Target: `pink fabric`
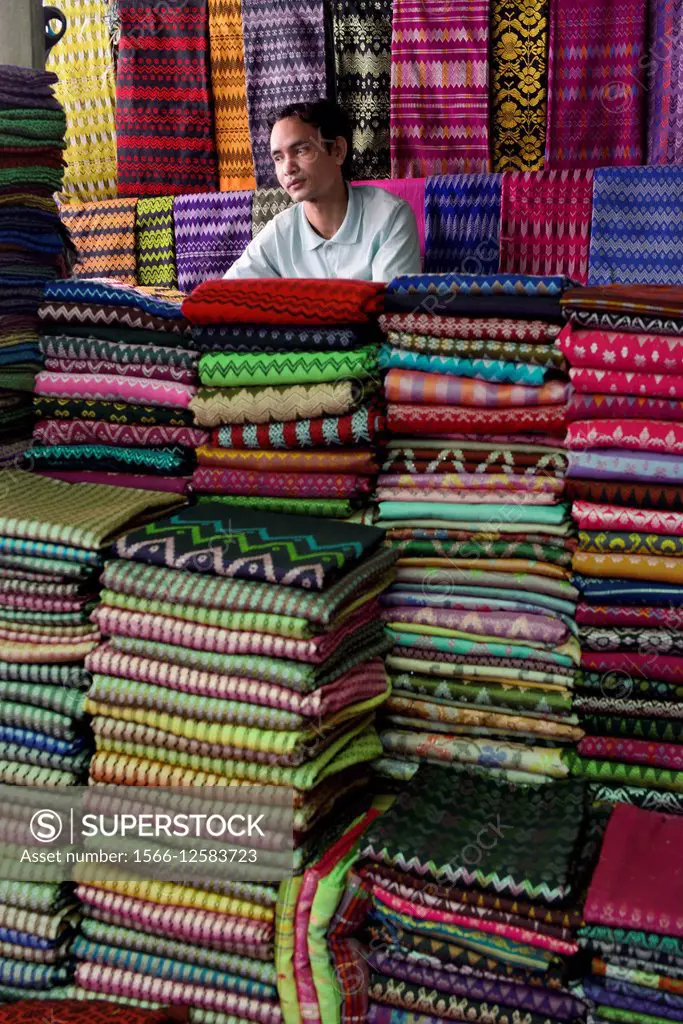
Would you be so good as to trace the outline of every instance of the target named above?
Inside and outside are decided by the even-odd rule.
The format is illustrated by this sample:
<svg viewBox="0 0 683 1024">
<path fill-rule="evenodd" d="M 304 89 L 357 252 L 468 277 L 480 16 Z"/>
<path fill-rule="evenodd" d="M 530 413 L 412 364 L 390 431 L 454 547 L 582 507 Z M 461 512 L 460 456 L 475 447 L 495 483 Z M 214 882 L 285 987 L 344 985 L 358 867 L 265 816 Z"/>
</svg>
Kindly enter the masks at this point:
<svg viewBox="0 0 683 1024">
<path fill-rule="evenodd" d="M 440 490 L 461 489 L 522 491 L 532 493 L 549 493 L 558 494 L 562 492 L 564 487 L 564 480 L 553 477 L 531 477 L 520 474 L 452 473 L 417 473 L 413 474 L 385 473 L 378 478 L 378 487 Z"/>
<path fill-rule="evenodd" d="M 572 516 L 581 529 L 588 530 L 637 531 L 654 534 L 683 536 L 683 513 L 621 507 L 576 500 L 572 507 Z"/>
<path fill-rule="evenodd" d="M 351 498 L 371 493 L 373 478 L 349 474 L 295 473 L 222 469 L 198 466 L 193 473 L 192 484 L 196 491 L 221 494 L 306 498 Z"/>
<path fill-rule="evenodd" d="M 579 742 L 577 750 L 579 755 L 591 758 L 611 760 L 632 764 L 642 764 L 670 770 L 679 771 L 683 769 L 683 745 L 610 737 L 587 736 Z"/>
<path fill-rule="evenodd" d="M 683 399 L 683 375 L 666 375 L 582 368 L 570 369 L 570 376 L 573 387 L 578 393 L 603 393 L 665 398 L 678 400 Z"/>
<path fill-rule="evenodd" d="M 683 936 L 683 888 L 681 884 L 681 850 L 683 846 L 683 818 L 645 810 L 625 804 L 617 804 L 610 818 L 597 867 L 593 875 L 584 910 L 586 922 L 618 928 L 629 928 L 673 936 Z"/>
<path fill-rule="evenodd" d="M 89 598 L 71 600 L 66 598 L 58 599 L 51 596 L 43 596 L 31 594 L 7 594 L 2 596 L 2 607 L 45 612 L 71 612 L 80 611 Z"/>
<path fill-rule="evenodd" d="M 616 5 L 613 0 L 551 0 L 549 16 L 550 29 L 547 133 L 546 138 L 546 166 L 553 169 L 615 165 L 636 165 L 644 162 L 645 114 L 645 89 L 646 75 L 641 64 L 643 56 L 647 61 L 647 0 L 622 0 Z"/>
<path fill-rule="evenodd" d="M 567 640 L 568 628 L 561 620 L 534 614 L 496 611 L 490 612 L 433 608 L 405 607 L 388 607 L 383 610 L 382 615 L 383 620 L 388 623 L 418 623 L 439 627 L 464 631 L 469 633 L 531 641 L 556 646 Z"/>
<path fill-rule="evenodd" d="M 657 606 L 605 606 L 593 605 L 581 602 L 576 607 L 576 622 L 580 624 L 601 626 L 602 625 L 630 626 L 650 628 L 654 627 L 666 629 L 683 630 L 683 608 L 679 607 Z"/>
<path fill-rule="evenodd" d="M 550 274 L 565 275 L 582 284 L 588 281 L 589 242 L 592 213 L 593 170 L 576 169 L 559 171 L 511 172 L 503 175 L 500 230 L 500 273 Z"/>
<path fill-rule="evenodd" d="M 195 370 L 185 367 L 177 367 L 166 365 L 154 365 L 134 363 L 119 363 L 102 360 L 85 360 L 54 358 L 46 358 L 45 363 L 45 369 L 54 372 L 86 374 L 108 374 L 120 376 L 172 381 L 180 383 L 197 384 L 197 374 Z"/>
<path fill-rule="evenodd" d="M 491 934 L 499 935 L 518 942 L 564 955 L 571 955 L 578 951 L 578 945 L 542 933 L 529 931 L 516 926 L 482 918 L 477 920 L 477 930 Z M 467 928 L 472 928 L 472 914 L 459 914 L 446 911 L 412 902 L 374 885 L 372 897 L 392 910 L 410 915 L 421 920 L 450 924 Z"/>
<path fill-rule="evenodd" d="M 426 178 L 408 178 L 403 177 L 381 180 L 365 180 L 353 182 L 353 186 L 368 186 L 379 187 L 404 200 L 410 205 L 415 215 L 420 243 L 420 256 L 422 261 L 424 260 L 425 246 L 425 200 L 424 202 Z"/>
<path fill-rule="evenodd" d="M 418 404 L 391 404 L 387 405 L 387 427 L 391 433 L 425 436 L 449 436 L 450 432 L 465 432 L 469 435 L 483 434 L 488 435 L 499 433 L 509 437 L 510 433 L 524 432 L 537 430 L 543 435 L 565 433 L 566 419 L 566 405 L 560 405 L 531 408 L 515 408 L 493 409 L 445 405 L 426 406 Z"/>
<path fill-rule="evenodd" d="M 683 424 L 671 423 L 635 419 L 622 421 L 603 420 L 574 422 L 568 425 L 567 444 L 568 449 L 582 450 L 589 448 L 612 448 L 641 451 L 650 451 L 662 454 L 683 454 Z"/>
<path fill-rule="evenodd" d="M 136 637 L 183 646 L 191 649 L 229 654 L 246 653 L 289 659 L 309 663 L 320 664 L 357 631 L 377 620 L 379 611 L 377 602 L 369 602 L 351 616 L 336 630 L 308 640 L 301 640 L 274 635 L 240 630 L 231 630 L 175 619 L 168 616 L 126 610 L 100 604 L 91 615 L 91 620 L 97 623 L 104 635 Z"/>
<path fill-rule="evenodd" d="M 126 378 L 113 375 L 53 373 L 48 371 L 41 371 L 36 377 L 35 394 L 63 397 L 129 402 L 133 404 L 178 408 L 188 408 L 197 391 L 196 387 L 157 380 L 143 380 L 139 378 Z"/>
<path fill-rule="evenodd" d="M 683 422 L 683 402 L 669 399 L 636 397 L 635 396 L 596 394 L 571 394 L 568 406 L 567 415 L 568 421 L 590 419 L 638 418 L 662 420 L 672 422 Z"/>
<path fill-rule="evenodd" d="M 489 0 L 393 0 L 391 60 L 390 119 L 391 178 L 464 173 L 489 171 L 488 124 L 489 120 L 488 67 Z"/>
<path fill-rule="evenodd" d="M 557 344 L 572 367 L 604 369 L 626 371 L 655 371 L 662 374 L 678 374 L 683 372 L 683 337 L 652 334 L 640 334 L 611 331 L 578 329 L 567 323 L 558 337 Z"/>
<path fill-rule="evenodd" d="M 34 426 L 33 437 L 47 445 L 100 443 L 127 446 L 150 446 L 170 444 L 177 444 L 189 447 L 195 447 L 208 443 L 209 433 L 198 428 L 161 425 L 146 426 L 134 424 L 121 424 L 96 421 L 73 419 L 75 420 L 41 420 Z"/>
<path fill-rule="evenodd" d="M 72 483 L 94 483 L 156 491 L 184 494 L 188 491 L 190 484 L 190 478 L 178 477 L 166 477 L 83 470 L 76 471 L 41 470 L 39 474 Z"/>
<path fill-rule="evenodd" d="M 612 673 L 624 672 L 634 678 L 654 679 L 679 683 L 683 681 L 683 657 L 623 652 L 593 652 L 583 650 L 581 661 L 582 668 L 603 673 L 607 672 Z"/>
<path fill-rule="evenodd" d="M 331 683 L 319 688 L 305 696 L 285 687 L 252 679 L 187 669 L 180 666 L 113 651 L 109 643 L 101 645 L 88 656 L 86 666 L 90 672 L 137 680 L 210 697 L 219 697 L 280 708 L 308 717 L 320 717 L 341 709 L 349 704 L 376 696 L 387 689 L 387 679 L 382 660 L 375 659 L 349 671 Z"/>
</svg>

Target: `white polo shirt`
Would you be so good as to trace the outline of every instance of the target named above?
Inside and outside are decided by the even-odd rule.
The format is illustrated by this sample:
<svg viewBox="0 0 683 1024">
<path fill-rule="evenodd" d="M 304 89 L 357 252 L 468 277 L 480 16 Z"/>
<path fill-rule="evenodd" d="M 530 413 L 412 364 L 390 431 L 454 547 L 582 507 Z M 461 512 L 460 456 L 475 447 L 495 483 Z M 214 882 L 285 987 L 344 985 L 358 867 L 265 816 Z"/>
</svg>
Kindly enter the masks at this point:
<svg viewBox="0 0 683 1024">
<path fill-rule="evenodd" d="M 387 281 L 399 275 L 421 273 L 418 231 L 414 214 L 408 202 L 374 186 L 349 186 L 347 211 L 341 226 L 331 239 L 325 239 L 314 230 L 305 215 L 303 202 L 297 203 L 275 216 L 250 243 L 242 255 L 225 274 L 225 278 L 273 277 L 300 278 L 336 278 Z"/>
</svg>

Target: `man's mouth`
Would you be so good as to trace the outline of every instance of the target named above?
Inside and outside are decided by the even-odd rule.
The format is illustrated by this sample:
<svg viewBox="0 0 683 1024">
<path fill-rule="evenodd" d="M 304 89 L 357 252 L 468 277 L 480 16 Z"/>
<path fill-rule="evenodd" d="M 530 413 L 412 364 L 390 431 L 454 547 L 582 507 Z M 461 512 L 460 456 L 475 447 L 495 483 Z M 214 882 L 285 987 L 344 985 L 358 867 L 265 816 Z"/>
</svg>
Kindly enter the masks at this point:
<svg viewBox="0 0 683 1024">
<path fill-rule="evenodd" d="M 289 189 L 295 189 L 299 188 L 304 185 L 304 181 L 298 178 L 297 180 L 290 182 L 287 187 Z"/>
</svg>

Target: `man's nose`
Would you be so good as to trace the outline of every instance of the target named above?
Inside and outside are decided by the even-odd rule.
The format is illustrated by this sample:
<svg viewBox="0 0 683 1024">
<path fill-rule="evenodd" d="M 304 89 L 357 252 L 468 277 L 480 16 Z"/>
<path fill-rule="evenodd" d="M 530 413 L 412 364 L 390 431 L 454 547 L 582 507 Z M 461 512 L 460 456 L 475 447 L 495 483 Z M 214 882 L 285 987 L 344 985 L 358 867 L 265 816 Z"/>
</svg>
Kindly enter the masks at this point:
<svg viewBox="0 0 683 1024">
<path fill-rule="evenodd" d="M 298 161 L 294 155 L 286 155 L 284 162 L 284 167 L 285 173 L 289 175 L 293 174 L 297 172 L 299 168 Z"/>
</svg>

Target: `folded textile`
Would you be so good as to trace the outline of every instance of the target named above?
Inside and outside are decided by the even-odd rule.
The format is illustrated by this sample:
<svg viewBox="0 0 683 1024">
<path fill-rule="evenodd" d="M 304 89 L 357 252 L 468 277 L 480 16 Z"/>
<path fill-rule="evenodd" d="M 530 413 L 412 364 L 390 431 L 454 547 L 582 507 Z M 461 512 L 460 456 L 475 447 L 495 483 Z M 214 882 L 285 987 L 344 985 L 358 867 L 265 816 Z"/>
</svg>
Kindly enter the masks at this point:
<svg viewBox="0 0 683 1024">
<path fill-rule="evenodd" d="M 517 341 L 505 341 L 489 338 L 472 339 L 421 334 L 390 330 L 387 335 L 387 339 L 394 348 L 393 353 L 398 350 L 404 355 L 418 353 L 431 357 L 450 357 L 461 360 L 477 358 L 544 367 L 557 367 L 563 370 L 566 364 L 562 352 L 550 345 Z"/>
<path fill-rule="evenodd" d="M 624 319 L 624 324 L 610 329 L 648 333 L 677 334 L 683 333 L 683 327 L 678 325 L 682 318 L 683 302 L 683 291 L 680 286 L 669 284 L 650 285 L 638 283 L 627 284 L 597 283 L 585 288 L 568 290 L 561 300 L 568 318 L 573 321 L 579 313 L 591 315 L 596 312 L 620 314 Z M 648 328 L 645 323 L 649 319 L 660 319 L 669 322 L 666 329 Z"/>
<path fill-rule="evenodd" d="M 499 383 L 524 384 L 541 385 L 546 377 L 546 369 L 541 365 L 528 365 L 523 362 L 498 360 L 484 358 L 468 359 L 460 355 L 456 356 L 424 354 L 397 347 L 386 346 L 380 351 L 379 364 L 381 369 L 398 369 L 427 372 L 433 374 L 452 374 L 468 378 L 476 378 Z M 418 336 L 409 336 L 412 341 L 425 341 L 429 347 L 429 339 Z M 464 342 L 462 346 L 458 346 L 458 352 L 465 346 Z M 438 348 L 440 339 L 432 339 L 437 343 Z M 398 336 L 399 341 L 407 336 Z"/>
<path fill-rule="evenodd" d="M 344 327 L 328 326 L 273 326 L 245 324 L 239 325 L 226 324 L 221 326 L 197 326 L 192 329 L 192 344 L 199 352 L 215 352 L 264 353 L 320 350 L 324 351 L 345 350 L 370 344 L 377 340 L 375 328 L 365 325 Z"/>
<path fill-rule="evenodd" d="M 646 369 L 654 369 L 663 374 L 675 374 L 683 369 L 683 342 L 675 336 L 581 329 L 567 325 L 558 336 L 557 344 L 569 359 L 573 367 L 619 370 L 642 371 Z"/>
<path fill-rule="evenodd" d="M 377 354 L 375 346 L 346 351 L 321 353 L 301 351 L 278 354 L 238 354 L 218 353 L 202 356 L 199 365 L 199 375 L 203 386 L 228 387 L 286 385 L 329 382 L 352 378 L 359 380 L 373 376 L 377 371 Z"/>
<path fill-rule="evenodd" d="M 196 393 L 195 386 L 158 380 L 145 380 L 141 378 L 127 378 L 114 375 L 98 374 L 79 374 L 57 373 L 43 371 L 36 377 L 35 394 L 113 402 L 120 401 L 140 405 L 150 404 L 165 407 L 188 408 Z"/>
<path fill-rule="evenodd" d="M 429 336 L 470 340 L 485 338 L 501 341 L 514 341 L 532 343 L 552 342 L 560 333 L 561 327 L 556 324 L 525 319 L 516 321 L 512 319 L 491 317 L 485 318 L 436 315 L 428 312 L 386 313 L 379 318 L 380 328 L 387 333 L 392 331 L 412 333 Z"/>
<path fill-rule="evenodd" d="M 297 472 L 273 472 L 268 468 L 261 470 L 226 469 L 199 465 L 194 471 L 192 481 L 194 489 L 198 492 L 280 497 L 312 497 L 355 498 L 369 494 L 372 489 L 372 482 L 368 477 L 346 473 L 333 474 L 322 472 L 312 474 Z"/>
<path fill-rule="evenodd" d="M 152 286 L 156 285 L 177 287 L 173 214 L 173 198 L 169 196 L 139 197 L 136 207 L 135 236 L 136 272 L 140 284 L 144 286 Z"/>
<path fill-rule="evenodd" d="M 212 443 L 228 449 L 291 450 L 313 448 L 328 448 L 366 443 L 371 445 L 384 430 L 384 417 L 378 404 L 371 403 L 357 407 L 356 411 L 336 416 L 307 418 L 263 424 L 225 425 L 212 432 Z"/>
<path fill-rule="evenodd" d="M 666 556 L 605 553 L 595 553 L 584 551 L 575 552 L 574 563 L 575 571 L 599 577 L 648 580 L 669 583 L 683 583 L 683 567 L 676 558 L 667 558 Z"/>
<path fill-rule="evenodd" d="M 125 472 L 156 473 L 171 475 L 188 473 L 194 463 L 194 455 L 188 454 L 188 450 L 179 445 L 168 445 L 164 447 L 139 447 L 98 444 L 59 444 L 45 446 L 33 445 L 24 462 L 34 471 L 64 469 L 101 470 L 107 472 Z"/>
<path fill-rule="evenodd" d="M 385 286 L 381 283 L 358 281 L 332 281 L 297 279 L 259 280 L 249 279 L 248 281 L 232 280 L 206 282 L 198 286 L 183 304 L 183 314 L 194 324 L 247 323 L 280 324 L 339 324 L 364 323 L 381 312 Z"/>
<path fill-rule="evenodd" d="M 135 229 L 136 199 L 117 198 L 104 200 L 93 203 L 63 205 L 59 214 L 78 250 L 78 259 L 72 270 L 73 277 L 98 278 L 110 274 L 125 284 L 136 285 L 135 249 L 134 234 Z"/>
<path fill-rule="evenodd" d="M 639 508 L 622 508 L 583 501 L 577 501 L 572 508 L 572 514 L 577 523 L 582 529 L 633 530 L 656 534 L 671 534 L 683 537 L 683 516 L 679 513 L 668 513 Z"/>
<path fill-rule="evenodd" d="M 422 403 L 430 405 L 463 406 L 472 406 L 488 408 L 542 406 L 554 406 L 566 401 L 569 387 L 561 381 L 551 381 L 539 386 L 497 384 L 444 374 L 422 372 L 398 369 L 391 369 L 385 379 L 385 391 L 388 401 L 404 404 L 413 403 Z"/>
<path fill-rule="evenodd" d="M 319 473 L 355 473 L 372 475 L 378 471 L 372 451 L 363 449 L 313 452 L 301 451 L 251 451 L 247 449 L 236 449 L 202 446 L 196 449 L 197 461 L 200 466 L 213 466 L 233 469 L 274 473 L 286 472 Z"/>
<path fill-rule="evenodd" d="M 538 431 L 545 434 L 563 435 L 566 419 L 566 405 L 553 405 L 525 408 L 521 407 L 484 409 L 466 406 L 440 405 L 405 404 L 389 404 L 387 411 L 387 428 L 397 434 L 437 435 L 461 431 L 471 434 L 506 434 L 524 431 Z"/>
<path fill-rule="evenodd" d="M 166 425 L 177 427 L 193 427 L 194 418 L 190 409 L 170 407 L 139 405 L 123 401 L 119 402 L 35 395 L 34 406 L 37 416 L 50 420 L 84 420 L 100 422 L 121 426 L 130 424 L 139 426 Z"/>
<path fill-rule="evenodd" d="M 683 454 L 683 424 L 654 422 L 644 419 L 622 420 L 595 420 L 576 421 L 569 424 L 566 442 L 568 448 L 580 450 L 587 448 L 613 448 L 638 451 L 661 452 L 669 454 Z"/>
<path fill-rule="evenodd" d="M 216 427 L 225 424 L 245 424 L 254 425 L 280 421 L 310 420 L 330 416 L 344 416 L 359 405 L 364 398 L 363 385 L 350 380 L 329 383 L 294 385 L 288 387 L 236 388 L 229 389 L 211 388 L 200 388 L 188 404 L 195 416 L 195 422 L 202 426 Z"/>
<path fill-rule="evenodd" d="M 191 478 L 183 476 L 163 476 L 153 473 L 124 473 L 120 471 L 42 469 L 38 471 L 41 475 L 68 483 L 93 484 L 172 493 L 185 496 Z"/>
<path fill-rule="evenodd" d="M 72 334 L 62 334 L 56 333 L 41 337 L 41 348 L 45 356 L 49 358 L 81 360 L 104 360 L 123 364 L 130 363 L 143 365 L 148 367 L 165 365 L 196 370 L 197 364 L 197 353 L 191 350 L 189 339 L 187 349 L 149 344 L 143 336 L 138 344 L 111 341 L 93 336 L 80 337 Z"/>
<path fill-rule="evenodd" d="M 45 287 L 45 299 L 60 302 L 79 302 L 96 305 L 113 306 L 144 311 L 152 316 L 181 321 L 175 326 L 186 328 L 186 324 L 182 323 L 181 305 L 183 298 L 182 293 L 169 288 L 139 288 L 104 277 L 93 280 L 68 279 L 51 282 Z M 57 317 L 44 317 L 48 319 L 60 319 Z"/>
<path fill-rule="evenodd" d="M 568 478 L 578 477 L 589 479 L 594 478 L 607 480 L 650 481 L 673 485 L 681 479 L 681 471 L 683 460 L 677 455 L 661 454 L 653 455 L 646 451 L 632 451 L 608 448 L 604 451 L 598 448 L 569 451 Z"/>
<path fill-rule="evenodd" d="M 196 428 L 162 425 L 154 425 L 120 424 L 97 420 L 66 420 L 49 419 L 39 421 L 34 425 L 33 439 L 49 445 L 82 444 L 87 445 L 97 443 L 117 445 L 144 446 L 177 445 L 192 447 L 205 445 L 209 438 L 208 432 Z"/>
<path fill-rule="evenodd" d="M 580 393 L 601 393 L 639 395 L 651 398 L 656 397 L 679 400 L 683 398 L 683 376 L 672 374 L 659 374 L 619 371 L 585 368 L 573 368 L 569 370 L 573 388 Z"/>
<path fill-rule="evenodd" d="M 591 419 L 638 419 L 642 418 L 680 423 L 683 419 L 683 401 L 655 398 L 646 398 L 628 395 L 584 394 L 571 394 L 567 410 L 568 421 Z"/>
</svg>

